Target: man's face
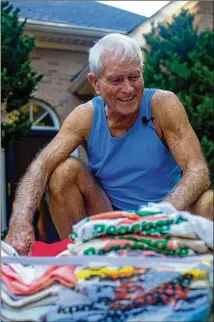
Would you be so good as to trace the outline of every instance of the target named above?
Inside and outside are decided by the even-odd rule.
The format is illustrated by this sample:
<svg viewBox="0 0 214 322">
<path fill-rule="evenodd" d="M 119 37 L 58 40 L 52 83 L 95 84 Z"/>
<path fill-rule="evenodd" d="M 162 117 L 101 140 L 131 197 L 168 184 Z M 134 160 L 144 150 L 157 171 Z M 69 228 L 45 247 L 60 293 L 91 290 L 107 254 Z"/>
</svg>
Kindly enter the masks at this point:
<svg viewBox="0 0 214 322">
<path fill-rule="evenodd" d="M 88 77 L 89 80 L 98 94 L 102 96 L 110 110 L 123 115 L 129 115 L 135 112 L 139 109 L 140 103 L 143 95 L 144 87 L 144 81 L 142 75 L 143 69 L 137 61 L 128 61 L 120 62 L 114 61 L 109 58 L 104 56 L 103 60 L 103 64 L 104 68 L 102 73 L 98 79 L 95 78 L 93 83 L 90 81 L 90 77 Z"/>
</svg>

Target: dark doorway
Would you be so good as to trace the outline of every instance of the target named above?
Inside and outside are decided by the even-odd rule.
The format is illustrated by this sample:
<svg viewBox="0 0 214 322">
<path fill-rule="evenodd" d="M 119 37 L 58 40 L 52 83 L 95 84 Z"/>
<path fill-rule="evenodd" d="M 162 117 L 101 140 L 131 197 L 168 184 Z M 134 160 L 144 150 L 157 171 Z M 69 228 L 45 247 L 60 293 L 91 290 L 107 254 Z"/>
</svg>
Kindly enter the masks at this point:
<svg viewBox="0 0 214 322">
<path fill-rule="evenodd" d="M 26 136 L 22 137 L 17 141 L 10 144 L 6 151 L 6 169 L 7 191 L 7 222 L 8 224 L 12 209 L 17 185 L 24 174 L 27 168 L 42 148 L 50 142 L 57 133 L 57 131 L 41 131 L 33 130 Z M 36 221 L 36 226 L 40 219 L 40 229 L 46 229 L 46 242 L 51 242 L 59 240 L 59 237 L 52 222 L 48 208 L 48 206 L 43 199 L 42 214 L 38 209 L 35 215 Z M 41 218 L 42 215 L 45 218 Z"/>
</svg>

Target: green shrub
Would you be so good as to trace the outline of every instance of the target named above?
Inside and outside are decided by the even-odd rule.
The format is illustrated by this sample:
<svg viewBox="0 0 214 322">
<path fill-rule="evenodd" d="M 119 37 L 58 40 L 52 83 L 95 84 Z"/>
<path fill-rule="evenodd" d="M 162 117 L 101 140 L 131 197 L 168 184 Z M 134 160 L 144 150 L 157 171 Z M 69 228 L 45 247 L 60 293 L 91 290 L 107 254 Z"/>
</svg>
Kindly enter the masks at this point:
<svg viewBox="0 0 214 322">
<path fill-rule="evenodd" d="M 30 53 L 35 46 L 35 42 L 34 37 L 30 35 L 25 37 L 23 34 L 26 21 L 20 22 L 19 19 L 19 9 L 14 7 L 7 1 L 1 1 L 1 80 L 1 101 L 2 127 L 2 146 L 4 147 L 11 141 L 28 132 L 31 126 L 31 124 L 28 119 L 19 109 L 28 102 L 31 95 L 37 89 L 37 85 L 43 76 L 37 74 L 37 71 L 31 67 L 31 60 Z M 8 113 L 16 114 L 17 116 L 14 123 L 8 123 Z"/>
</svg>

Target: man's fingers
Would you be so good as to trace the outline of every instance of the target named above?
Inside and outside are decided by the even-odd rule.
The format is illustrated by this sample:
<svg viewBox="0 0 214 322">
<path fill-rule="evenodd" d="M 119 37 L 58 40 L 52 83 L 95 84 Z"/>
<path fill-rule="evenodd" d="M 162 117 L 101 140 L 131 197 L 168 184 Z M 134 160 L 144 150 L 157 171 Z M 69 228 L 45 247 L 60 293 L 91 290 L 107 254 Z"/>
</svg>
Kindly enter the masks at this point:
<svg viewBox="0 0 214 322">
<path fill-rule="evenodd" d="M 18 254 L 24 256 L 22 255 L 27 255 L 28 253 L 28 249 L 29 249 L 28 245 L 25 244 L 16 240 L 17 241 L 9 240 L 5 242 L 7 243 L 13 247 L 18 253 Z"/>
<path fill-rule="evenodd" d="M 30 246 L 22 243 L 21 243 L 17 245 L 16 248 L 19 254 L 23 256 L 24 255 L 28 255 L 29 247 Z"/>
<path fill-rule="evenodd" d="M 31 244 L 29 248 L 28 256 L 32 256 L 32 248 L 33 244 Z"/>
<path fill-rule="evenodd" d="M 31 248 L 35 240 L 34 236 L 32 236 L 32 234 L 27 236 L 23 234 L 17 235 L 12 237 L 12 239 L 9 235 L 6 239 L 5 237 L 5 242 L 12 246 L 19 254 L 19 255 L 26 256 L 30 254 L 31 254 Z"/>
</svg>

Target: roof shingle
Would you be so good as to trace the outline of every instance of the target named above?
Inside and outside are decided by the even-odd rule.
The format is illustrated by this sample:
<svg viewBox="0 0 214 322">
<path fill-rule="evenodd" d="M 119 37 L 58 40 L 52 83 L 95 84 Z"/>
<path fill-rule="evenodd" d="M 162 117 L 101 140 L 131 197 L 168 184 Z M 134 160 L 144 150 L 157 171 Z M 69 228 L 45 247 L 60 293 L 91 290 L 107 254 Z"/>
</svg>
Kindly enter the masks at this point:
<svg viewBox="0 0 214 322">
<path fill-rule="evenodd" d="M 21 9 L 20 13 L 20 17 L 26 18 L 38 21 L 65 24 L 69 24 L 77 26 L 98 28 L 122 31 L 125 33 L 129 33 L 139 25 L 144 22 L 147 18 L 143 16 L 120 9 L 112 7 L 96 1 L 11 1 L 11 4 Z"/>
</svg>

